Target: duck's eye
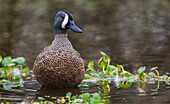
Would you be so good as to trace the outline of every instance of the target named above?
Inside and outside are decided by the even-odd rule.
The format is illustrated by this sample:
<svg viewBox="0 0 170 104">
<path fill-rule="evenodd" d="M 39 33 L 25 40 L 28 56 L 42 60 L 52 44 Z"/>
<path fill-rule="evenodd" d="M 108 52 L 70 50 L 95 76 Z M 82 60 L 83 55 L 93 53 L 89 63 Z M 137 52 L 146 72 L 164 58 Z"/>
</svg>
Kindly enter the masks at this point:
<svg viewBox="0 0 170 104">
<path fill-rule="evenodd" d="M 61 15 L 61 18 L 64 19 L 65 17 L 65 15 Z"/>
</svg>

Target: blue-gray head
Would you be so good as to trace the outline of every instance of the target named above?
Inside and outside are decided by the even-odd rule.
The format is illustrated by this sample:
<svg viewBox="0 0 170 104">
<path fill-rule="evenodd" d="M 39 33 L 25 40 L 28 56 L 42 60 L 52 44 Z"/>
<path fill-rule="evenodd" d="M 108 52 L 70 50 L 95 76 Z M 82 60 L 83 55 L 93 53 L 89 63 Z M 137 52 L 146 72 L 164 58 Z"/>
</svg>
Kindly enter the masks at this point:
<svg viewBox="0 0 170 104">
<path fill-rule="evenodd" d="M 56 14 L 54 22 L 54 31 L 55 35 L 58 34 L 66 34 L 68 29 L 70 29 L 74 31 L 75 32 L 82 33 L 82 30 L 75 25 L 72 14 L 68 11 L 66 10 L 62 10 L 64 11 L 60 11 Z"/>
</svg>

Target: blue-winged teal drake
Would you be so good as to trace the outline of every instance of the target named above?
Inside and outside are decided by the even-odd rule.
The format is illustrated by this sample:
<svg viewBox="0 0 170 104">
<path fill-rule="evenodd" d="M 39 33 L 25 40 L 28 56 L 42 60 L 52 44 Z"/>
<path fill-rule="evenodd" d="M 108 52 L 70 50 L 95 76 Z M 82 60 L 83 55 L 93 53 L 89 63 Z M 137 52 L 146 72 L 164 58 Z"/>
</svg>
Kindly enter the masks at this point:
<svg viewBox="0 0 170 104">
<path fill-rule="evenodd" d="M 56 14 L 54 22 L 54 39 L 51 45 L 45 48 L 44 49 L 37 57 L 37 58 L 34 63 L 33 70 L 36 79 L 43 87 L 52 88 L 57 88 L 74 87 L 81 83 L 82 79 L 83 80 L 85 73 L 84 62 L 79 53 L 75 50 L 70 42 L 67 37 L 67 30 L 70 29 L 74 31 L 75 32 L 82 33 L 82 30 L 77 27 L 74 23 L 72 14 L 68 11 L 65 10 L 61 11 L 60 11 Z"/>
</svg>

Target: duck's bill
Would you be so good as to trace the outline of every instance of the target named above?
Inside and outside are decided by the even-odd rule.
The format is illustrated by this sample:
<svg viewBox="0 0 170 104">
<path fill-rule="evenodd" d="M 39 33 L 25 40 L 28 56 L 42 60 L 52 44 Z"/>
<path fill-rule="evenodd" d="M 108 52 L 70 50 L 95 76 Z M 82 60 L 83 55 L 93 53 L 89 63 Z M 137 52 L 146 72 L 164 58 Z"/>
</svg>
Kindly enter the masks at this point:
<svg viewBox="0 0 170 104">
<path fill-rule="evenodd" d="M 75 32 L 80 33 L 82 33 L 82 30 L 76 26 L 74 22 L 72 21 L 70 21 L 69 25 L 67 27 Z"/>
</svg>

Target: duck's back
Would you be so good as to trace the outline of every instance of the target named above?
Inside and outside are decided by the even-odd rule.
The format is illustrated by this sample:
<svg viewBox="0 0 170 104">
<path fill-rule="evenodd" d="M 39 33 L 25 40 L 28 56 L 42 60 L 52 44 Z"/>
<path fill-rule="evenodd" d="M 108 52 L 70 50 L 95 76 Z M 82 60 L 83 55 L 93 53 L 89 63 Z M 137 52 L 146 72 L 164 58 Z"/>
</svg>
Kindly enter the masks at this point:
<svg viewBox="0 0 170 104">
<path fill-rule="evenodd" d="M 72 87 L 76 86 L 83 80 L 85 72 L 84 65 L 84 63 L 80 55 L 72 46 L 70 42 L 67 38 L 67 35 L 61 34 L 62 35 L 57 35 L 51 45 L 47 47 L 38 55 L 36 60 L 34 64 L 33 71 L 35 75 L 35 77 L 38 81 L 40 83 L 45 87 L 57 88 L 57 87 L 61 88 L 66 87 Z"/>
</svg>

